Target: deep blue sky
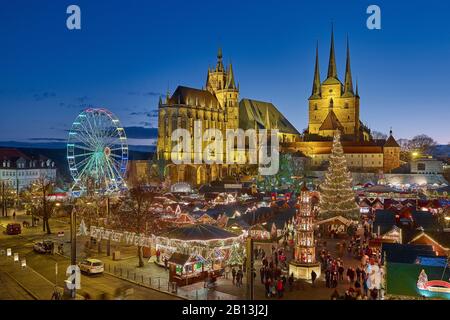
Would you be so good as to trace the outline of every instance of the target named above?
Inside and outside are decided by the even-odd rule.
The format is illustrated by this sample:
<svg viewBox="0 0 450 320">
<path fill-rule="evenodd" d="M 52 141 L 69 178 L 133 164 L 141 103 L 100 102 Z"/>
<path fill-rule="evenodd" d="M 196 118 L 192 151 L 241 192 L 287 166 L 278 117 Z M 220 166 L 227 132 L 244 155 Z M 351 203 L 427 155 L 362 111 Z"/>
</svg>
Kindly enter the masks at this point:
<svg viewBox="0 0 450 320">
<path fill-rule="evenodd" d="M 156 108 L 159 94 L 165 94 L 168 85 L 172 93 L 178 84 L 201 88 L 204 84 L 208 65 L 214 65 L 217 46 L 222 46 L 226 63 L 232 60 L 236 77 L 241 89 L 241 96 L 273 102 L 300 131 L 307 126 L 307 99 L 311 91 L 315 45 L 319 40 L 322 81 L 325 77 L 329 51 L 330 25 L 334 20 L 338 72 L 342 81 L 345 64 L 345 40 L 348 33 L 351 49 L 353 80 L 358 79 L 361 99 L 361 119 L 374 130 L 388 132 L 392 125 L 396 138 L 409 138 L 422 132 L 442 143 L 450 142 L 450 26 L 448 19 L 450 3 L 440 0 L 416 1 L 369 1 L 359 0 L 337 1 L 234 1 L 197 0 L 189 1 L 50 0 L 28 1 L 2 1 L 0 8 L 0 140 L 26 140 L 30 138 L 66 138 L 66 131 L 80 110 L 87 105 L 104 106 L 118 115 L 124 126 L 153 126 L 155 118 L 145 115 Z M 82 13 L 82 31 L 69 31 L 66 27 L 66 7 L 71 4 L 80 5 Z M 382 11 L 382 30 L 367 30 L 366 25 L 366 8 L 371 4 L 378 4 Z"/>
</svg>

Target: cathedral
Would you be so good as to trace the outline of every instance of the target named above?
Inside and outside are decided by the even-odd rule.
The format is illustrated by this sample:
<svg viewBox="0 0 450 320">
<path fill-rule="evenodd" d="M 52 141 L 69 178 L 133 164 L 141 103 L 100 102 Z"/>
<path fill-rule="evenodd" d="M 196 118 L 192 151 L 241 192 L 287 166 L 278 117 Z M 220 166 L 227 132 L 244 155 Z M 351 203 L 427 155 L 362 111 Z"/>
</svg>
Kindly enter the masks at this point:
<svg viewBox="0 0 450 320">
<path fill-rule="evenodd" d="M 215 68 L 208 68 L 205 88 L 197 89 L 179 85 L 172 95 L 168 93 L 165 100 L 160 99 L 158 109 L 158 128 L 157 155 L 159 159 L 163 159 L 168 163 L 165 170 L 171 182 L 185 181 L 195 185 L 236 176 L 242 170 L 242 165 L 221 163 L 205 164 L 182 164 L 176 165 L 171 162 L 171 154 L 175 143 L 171 139 L 172 131 L 178 128 L 186 129 L 194 136 L 194 121 L 201 121 L 203 131 L 212 128 L 221 130 L 223 138 L 227 137 L 225 129 L 252 129 L 259 130 L 264 129 L 268 130 L 279 129 L 278 137 L 280 141 L 291 142 L 300 141 L 300 134 L 278 110 L 272 103 L 248 99 L 239 100 L 239 86 L 236 82 L 232 64 L 224 67 L 222 52 L 220 48 L 217 55 L 217 62 Z M 226 154 L 213 154 L 214 160 L 226 161 Z M 245 150 L 239 150 L 235 148 L 235 159 L 239 153 L 246 157 Z M 189 157 L 193 160 L 196 155 L 193 147 Z M 209 143 L 203 142 L 203 148 Z"/>
<path fill-rule="evenodd" d="M 201 163 L 175 164 L 170 160 L 175 143 L 171 139 L 172 132 L 178 128 L 187 129 L 194 137 L 194 121 L 201 121 L 203 131 L 211 128 L 220 130 L 225 139 L 227 129 L 254 129 L 278 130 L 278 136 L 281 152 L 299 154 L 309 158 L 313 169 L 318 170 L 325 170 L 331 151 L 333 136 L 336 131 L 340 131 L 349 169 L 353 171 L 366 172 L 390 172 L 400 166 L 400 148 L 391 131 L 388 139 L 374 139 L 369 128 L 360 119 L 360 99 L 358 91 L 358 84 L 354 88 L 350 60 L 350 49 L 347 41 L 345 73 L 343 82 L 339 79 L 335 54 L 334 35 L 332 30 L 327 75 L 325 80 L 321 80 L 318 48 L 317 46 L 311 96 L 308 100 L 308 127 L 301 135 L 297 130 L 272 103 L 245 98 L 239 100 L 240 87 L 236 80 L 232 64 L 224 66 L 221 48 L 218 50 L 216 66 L 208 69 L 205 86 L 199 89 L 179 85 L 171 96 L 168 92 L 164 101 L 160 98 L 158 109 L 158 126 L 157 157 L 166 161 L 165 173 L 172 183 L 184 181 L 196 185 L 237 176 L 242 172 L 243 165 L 225 163 L 226 155 L 218 153 L 210 155 L 212 160 L 222 160 L 211 164 Z M 201 152 L 192 147 L 188 158 L 194 160 Z M 234 157 L 248 156 L 245 150 L 236 149 Z M 202 149 L 210 142 L 202 142 Z M 194 138 L 190 143 L 194 145 Z"/>
<path fill-rule="evenodd" d="M 388 173 L 400 166 L 400 147 L 393 136 L 391 130 L 388 139 L 374 139 L 369 128 L 363 124 L 360 118 L 360 99 L 358 91 L 358 84 L 354 89 L 350 60 L 350 48 L 347 40 L 346 60 L 344 82 L 339 79 L 337 69 L 333 31 L 332 30 L 327 75 L 326 79 L 321 82 L 318 47 L 316 47 L 315 64 L 311 95 L 308 100 L 308 126 L 300 141 L 282 143 L 282 150 L 289 152 L 295 152 L 300 151 L 311 158 L 312 167 L 319 170 L 325 169 L 331 150 L 333 136 L 336 131 L 341 131 L 342 143 L 347 160 L 347 165 L 352 171 L 369 172 L 378 172 L 382 171 Z"/>
</svg>

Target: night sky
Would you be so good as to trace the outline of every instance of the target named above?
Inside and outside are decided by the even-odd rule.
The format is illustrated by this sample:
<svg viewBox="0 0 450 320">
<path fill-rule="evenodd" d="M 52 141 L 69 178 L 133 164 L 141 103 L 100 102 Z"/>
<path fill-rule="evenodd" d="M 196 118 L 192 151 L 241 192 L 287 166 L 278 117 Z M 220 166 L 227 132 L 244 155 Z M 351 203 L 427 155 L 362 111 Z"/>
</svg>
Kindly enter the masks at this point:
<svg viewBox="0 0 450 320">
<path fill-rule="evenodd" d="M 120 118 L 124 127 L 138 127 L 127 131 L 134 144 L 149 144 L 143 140 L 150 131 L 143 129 L 156 126 L 156 110 L 158 99 L 169 88 L 172 93 L 178 84 L 200 88 L 205 84 L 208 65 L 215 65 L 217 46 L 222 46 L 225 63 L 232 61 L 236 78 L 240 85 L 240 97 L 273 102 L 300 132 L 307 126 L 307 99 L 311 92 L 316 41 L 319 41 L 321 76 L 324 81 L 328 62 L 331 22 L 334 22 L 338 73 L 342 82 L 344 77 L 346 36 L 350 39 L 353 79 L 358 80 L 361 99 L 361 118 L 371 129 L 387 133 L 392 126 L 396 138 L 410 138 L 417 134 L 426 133 L 441 143 L 450 142 L 450 25 L 448 21 L 450 2 L 440 0 L 416 1 L 367 1 L 359 0 L 337 1 L 264 1 L 259 0 L 193 1 L 46 0 L 30 1 L 15 0 L 0 2 L 0 141 L 62 141 L 79 111 L 88 106 L 107 107 Z M 80 5 L 82 15 L 82 30 L 69 31 L 66 27 L 66 7 L 71 4 Z M 369 30 L 366 26 L 366 9 L 371 3 L 381 6 L 382 30 Z"/>
</svg>

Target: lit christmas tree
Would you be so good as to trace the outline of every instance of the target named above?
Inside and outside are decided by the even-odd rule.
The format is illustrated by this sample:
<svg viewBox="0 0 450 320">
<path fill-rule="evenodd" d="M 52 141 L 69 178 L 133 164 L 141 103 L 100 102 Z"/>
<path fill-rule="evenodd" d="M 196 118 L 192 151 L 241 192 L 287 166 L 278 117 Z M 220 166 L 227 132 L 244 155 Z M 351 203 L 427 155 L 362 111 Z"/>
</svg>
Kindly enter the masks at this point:
<svg viewBox="0 0 450 320">
<path fill-rule="evenodd" d="M 228 259 L 227 264 L 231 266 L 235 266 L 242 265 L 243 263 L 243 258 L 245 254 L 243 250 L 239 245 L 235 244 L 233 244 L 230 250 L 229 258 Z"/>
<path fill-rule="evenodd" d="M 342 216 L 349 219 L 358 219 L 359 215 L 359 209 L 355 201 L 355 195 L 352 189 L 352 179 L 351 174 L 348 170 L 346 164 L 346 160 L 340 140 L 340 132 L 338 131 L 334 137 L 332 151 L 330 158 L 328 171 L 326 174 L 324 182 L 320 186 L 321 195 L 320 198 L 320 218 L 324 219 L 336 216 Z"/>
</svg>

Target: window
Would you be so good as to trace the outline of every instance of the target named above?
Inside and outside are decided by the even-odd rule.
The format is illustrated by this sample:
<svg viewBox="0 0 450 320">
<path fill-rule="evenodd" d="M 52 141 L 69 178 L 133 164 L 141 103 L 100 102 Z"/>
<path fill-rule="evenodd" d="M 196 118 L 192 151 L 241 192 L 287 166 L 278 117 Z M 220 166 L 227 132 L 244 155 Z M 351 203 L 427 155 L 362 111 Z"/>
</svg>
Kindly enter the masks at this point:
<svg viewBox="0 0 450 320">
<path fill-rule="evenodd" d="M 418 171 L 422 171 L 426 170 L 426 166 L 425 163 L 418 163 L 417 165 L 417 169 Z"/>
</svg>

